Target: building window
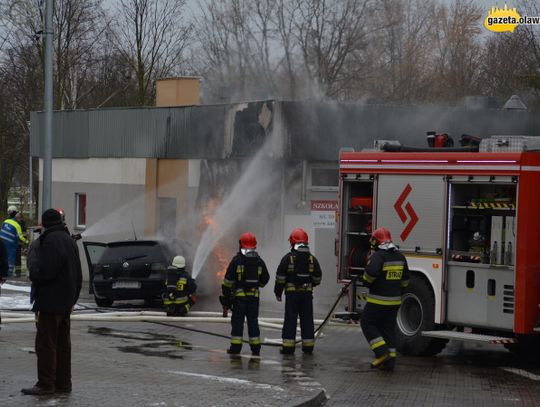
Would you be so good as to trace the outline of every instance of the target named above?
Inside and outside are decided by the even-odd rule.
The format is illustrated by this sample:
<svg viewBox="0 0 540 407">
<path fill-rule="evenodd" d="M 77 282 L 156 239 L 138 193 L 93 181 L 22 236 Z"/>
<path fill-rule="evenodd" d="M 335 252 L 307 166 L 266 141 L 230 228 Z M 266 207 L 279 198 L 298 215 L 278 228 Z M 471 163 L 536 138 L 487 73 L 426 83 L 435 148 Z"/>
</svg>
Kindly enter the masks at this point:
<svg viewBox="0 0 540 407">
<path fill-rule="evenodd" d="M 317 166 L 313 166 L 311 169 L 311 190 L 318 191 L 337 191 L 338 187 L 339 179 L 339 170 L 335 167 L 326 166 L 328 167 Z"/>
<path fill-rule="evenodd" d="M 76 221 L 75 226 L 78 228 L 85 228 L 86 226 L 86 194 L 84 193 L 76 193 Z"/>
</svg>

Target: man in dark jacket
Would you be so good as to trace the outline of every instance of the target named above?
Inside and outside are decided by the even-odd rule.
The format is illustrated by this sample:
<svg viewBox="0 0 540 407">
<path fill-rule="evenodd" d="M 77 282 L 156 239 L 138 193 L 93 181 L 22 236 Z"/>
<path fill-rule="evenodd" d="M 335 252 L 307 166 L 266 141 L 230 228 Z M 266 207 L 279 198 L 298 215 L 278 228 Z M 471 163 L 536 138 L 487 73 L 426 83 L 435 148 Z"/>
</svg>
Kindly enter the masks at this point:
<svg viewBox="0 0 540 407">
<path fill-rule="evenodd" d="M 277 270 L 274 291 L 277 300 L 281 302 L 283 293 L 285 290 L 285 315 L 282 333 L 282 354 L 293 354 L 295 350 L 297 318 L 300 318 L 300 323 L 302 342 L 302 351 L 310 355 L 313 351 L 315 342 L 314 333 L 313 306 L 313 289 L 321 283 L 322 271 L 319 263 L 308 247 L 308 235 L 302 228 L 294 228 L 291 233 L 289 239 L 291 249 L 282 259 Z"/>
<path fill-rule="evenodd" d="M 261 348 L 260 333 L 258 322 L 259 306 L 259 288 L 263 287 L 269 282 L 269 274 L 265 262 L 261 259 L 256 251 L 257 243 L 256 236 L 249 232 L 240 235 L 240 249 L 230 262 L 223 280 L 222 291 L 224 298 L 235 297 L 232 302 L 231 333 L 230 347 L 227 352 L 233 355 L 241 353 L 243 336 L 244 320 L 247 320 L 250 347 L 253 355 L 258 357 Z"/>
<path fill-rule="evenodd" d="M 361 323 L 362 331 L 375 355 L 375 359 L 371 362 L 371 367 L 390 371 L 394 370 L 397 353 L 395 340 L 396 318 L 401 302 L 402 291 L 409 284 L 409 271 L 407 262 L 405 257 L 392 242 L 391 233 L 385 228 L 379 228 L 373 232 L 370 243 L 375 251 L 368 261 L 363 276 L 363 280 L 369 291 L 367 302 L 362 315 Z"/>
<path fill-rule="evenodd" d="M 70 315 L 78 299 L 82 282 L 81 266 L 77 246 L 65 229 L 59 212 L 53 209 L 47 209 L 42 216 L 42 224 L 45 230 L 38 239 L 33 242 L 30 248 L 28 256 L 28 267 L 32 284 L 33 300 L 33 311 L 37 313 L 37 330 L 35 342 L 35 349 L 37 357 L 38 381 L 34 387 L 21 389 L 24 394 L 35 395 L 58 393 L 68 393 L 72 391 L 71 369 Z"/>
</svg>

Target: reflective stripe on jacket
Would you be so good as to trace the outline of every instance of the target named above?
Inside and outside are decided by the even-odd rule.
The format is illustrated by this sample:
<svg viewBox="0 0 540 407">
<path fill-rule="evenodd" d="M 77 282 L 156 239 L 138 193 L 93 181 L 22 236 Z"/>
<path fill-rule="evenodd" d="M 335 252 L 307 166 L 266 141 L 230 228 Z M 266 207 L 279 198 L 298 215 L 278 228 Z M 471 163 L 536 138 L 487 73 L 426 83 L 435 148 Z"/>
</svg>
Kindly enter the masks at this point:
<svg viewBox="0 0 540 407">
<path fill-rule="evenodd" d="M 380 305 L 389 306 L 399 306 L 401 302 L 402 289 L 408 285 L 409 277 L 409 271 L 407 262 L 405 256 L 397 250 L 377 250 L 369 260 L 363 275 L 363 279 L 365 283 L 369 288 L 369 292 L 367 296 L 367 302 Z"/>
</svg>

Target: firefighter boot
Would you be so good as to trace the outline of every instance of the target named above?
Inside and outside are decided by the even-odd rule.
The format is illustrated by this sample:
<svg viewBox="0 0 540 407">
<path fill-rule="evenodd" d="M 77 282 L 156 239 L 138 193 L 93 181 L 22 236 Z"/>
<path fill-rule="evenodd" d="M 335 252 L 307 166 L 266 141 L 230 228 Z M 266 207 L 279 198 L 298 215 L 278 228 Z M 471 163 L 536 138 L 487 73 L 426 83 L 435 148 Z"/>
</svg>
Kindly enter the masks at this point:
<svg viewBox="0 0 540 407">
<path fill-rule="evenodd" d="M 370 366 L 372 369 L 379 368 L 389 359 L 390 359 L 390 354 L 388 353 L 376 358 L 372 361 Z"/>
<path fill-rule="evenodd" d="M 233 345 L 232 344 L 228 350 L 227 348 L 227 353 L 231 355 L 237 355 L 241 353 L 241 346 Z"/>
<path fill-rule="evenodd" d="M 295 346 L 296 344 L 294 339 L 283 339 L 283 343 L 280 353 L 285 355 L 288 354 L 294 354 L 295 350 Z"/>
<path fill-rule="evenodd" d="M 390 356 L 390 357 L 386 359 L 383 363 L 380 364 L 379 369 L 383 371 L 393 372 L 395 367 L 396 359 L 396 357 L 394 357 Z"/>
<path fill-rule="evenodd" d="M 397 357 L 397 353 L 395 348 L 390 348 L 389 357 L 389 358 L 384 361 L 380 366 L 380 369 L 386 371 L 390 371 L 390 372 L 394 371 L 395 366 Z"/>
</svg>

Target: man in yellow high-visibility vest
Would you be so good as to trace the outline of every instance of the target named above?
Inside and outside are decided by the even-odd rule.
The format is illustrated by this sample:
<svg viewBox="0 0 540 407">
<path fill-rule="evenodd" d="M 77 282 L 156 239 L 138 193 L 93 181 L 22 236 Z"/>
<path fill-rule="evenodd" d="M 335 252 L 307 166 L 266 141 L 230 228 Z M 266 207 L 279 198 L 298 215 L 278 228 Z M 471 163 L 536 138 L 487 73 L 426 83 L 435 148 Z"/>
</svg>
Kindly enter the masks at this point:
<svg viewBox="0 0 540 407">
<path fill-rule="evenodd" d="M 20 225 L 15 218 L 18 212 L 17 206 L 8 206 L 8 218 L 4 221 L 0 230 L 0 239 L 2 239 L 8 256 L 8 277 L 12 276 L 15 268 L 17 255 L 17 249 L 21 243 L 27 244 L 28 242 L 23 233 Z"/>
</svg>

